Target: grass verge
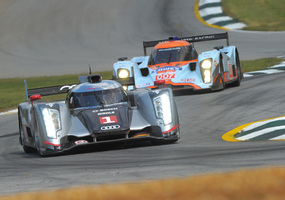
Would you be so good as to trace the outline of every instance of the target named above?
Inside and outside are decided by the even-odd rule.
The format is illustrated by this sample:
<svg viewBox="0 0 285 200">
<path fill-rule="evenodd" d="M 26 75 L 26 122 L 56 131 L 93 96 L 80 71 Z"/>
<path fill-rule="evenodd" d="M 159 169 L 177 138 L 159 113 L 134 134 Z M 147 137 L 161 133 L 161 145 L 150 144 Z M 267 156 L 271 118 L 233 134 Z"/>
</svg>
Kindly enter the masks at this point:
<svg viewBox="0 0 285 200">
<path fill-rule="evenodd" d="M 25 101 L 26 98 L 25 95 L 24 78 L 13 78 L 11 79 L 0 79 L 0 112 L 5 111 L 12 109 L 17 108 L 18 104 Z M 63 76 L 52 76 L 40 77 L 26 78 L 28 86 L 28 88 L 34 88 L 51 86 L 78 83 L 78 76 L 80 75 L 65 75 Z M 100 73 L 103 79 L 111 79 L 112 75 L 112 71 L 106 71 L 102 72 L 98 72 L 96 73 Z M 63 95 L 46 97 L 42 98 L 45 100 L 64 99 L 66 95 L 64 93 Z"/>
<path fill-rule="evenodd" d="M 285 31 L 285 0 L 228 0 L 222 1 L 222 6 L 224 13 L 239 21 L 243 22 L 249 26 L 245 27 L 244 30 L 259 31 Z"/>
<path fill-rule="evenodd" d="M 270 200 L 285 199 L 285 171 L 284 167 L 274 167 L 272 168 L 265 168 L 246 170 L 241 170 L 233 172 L 216 174 L 202 175 L 191 177 L 172 179 L 153 181 L 147 181 L 136 183 L 115 184 L 105 185 L 95 185 L 66 189 L 62 189 L 54 191 L 46 191 L 12 195 L 4 197 L 0 197 L 0 200 L 34 200 L 38 199 L 45 200 L 53 199 L 70 200 L 75 200 L 79 199 L 84 200 L 94 199 L 99 200 L 122 200 L 120 199 L 129 200 L 137 199 L 135 200 L 154 200 L 158 199 L 171 200 L 175 199 L 178 200 L 192 199 L 207 200 L 221 200 L 225 199 L 238 200 L 244 199 L 257 200 Z"/>
<path fill-rule="evenodd" d="M 249 72 L 254 71 L 267 69 L 267 68 L 278 64 L 285 60 L 281 58 L 263 58 L 261 59 L 251 60 L 241 61 L 241 67 L 243 72 Z"/>
<path fill-rule="evenodd" d="M 0 112 L 7 111 L 7 110 L 16 108 L 19 103 L 25 101 L 25 97 L 24 80 L 23 78 L 14 78 L 12 79 L 0 79 Z M 52 86 L 57 85 L 78 83 L 78 75 L 66 75 L 62 76 L 51 76 L 43 77 L 27 78 L 28 88 L 32 88 Z M 265 69 L 271 66 L 278 64 L 283 61 L 283 59 L 277 58 L 265 58 L 263 59 L 252 60 L 246 61 L 241 61 L 241 65 L 243 72 L 255 71 Z M 112 75 L 112 71 L 106 71 L 104 72 L 96 72 L 101 74 L 104 79 L 111 79 Z M 62 98 L 62 99 L 66 98 L 64 93 L 63 95 L 57 96 L 44 97 L 44 100 L 53 100 Z"/>
</svg>

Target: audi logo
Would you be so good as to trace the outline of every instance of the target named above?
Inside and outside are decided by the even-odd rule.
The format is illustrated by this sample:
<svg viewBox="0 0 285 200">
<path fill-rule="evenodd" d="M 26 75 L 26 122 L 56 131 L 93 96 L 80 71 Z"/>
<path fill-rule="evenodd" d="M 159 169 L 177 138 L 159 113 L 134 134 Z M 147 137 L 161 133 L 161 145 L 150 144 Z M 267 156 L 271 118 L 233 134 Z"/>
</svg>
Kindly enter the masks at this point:
<svg viewBox="0 0 285 200">
<path fill-rule="evenodd" d="M 101 130 L 105 131 L 106 130 L 115 130 L 120 128 L 120 125 L 112 125 L 110 126 L 103 126 L 102 125 Z"/>
</svg>

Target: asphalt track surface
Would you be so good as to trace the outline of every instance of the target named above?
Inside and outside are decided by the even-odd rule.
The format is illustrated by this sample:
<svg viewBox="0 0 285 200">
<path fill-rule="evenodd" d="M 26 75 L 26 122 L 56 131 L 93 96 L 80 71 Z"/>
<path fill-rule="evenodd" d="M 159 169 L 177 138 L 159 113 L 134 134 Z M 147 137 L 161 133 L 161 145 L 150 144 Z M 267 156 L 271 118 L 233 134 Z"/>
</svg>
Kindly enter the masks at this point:
<svg viewBox="0 0 285 200">
<path fill-rule="evenodd" d="M 146 0 L 142 1 L 136 0 L 86 0 L 82 1 L 74 0 L 50 0 L 46 1 L 30 0 L 0 0 L 0 67 L 1 71 L 0 78 L 71 74 L 88 72 L 88 66 L 91 65 L 93 71 L 112 70 L 112 65 L 119 57 L 126 56 L 130 57 L 143 55 L 142 41 L 164 39 L 174 35 L 187 37 L 195 35 L 215 33 L 225 31 L 208 27 L 202 24 L 195 18 L 194 9 L 195 0 Z M 284 55 L 284 48 L 285 44 L 284 33 L 264 33 L 230 32 L 230 44 L 236 45 L 239 49 L 242 60 Z M 220 41 L 210 45 L 206 44 L 196 45 L 198 50 L 208 50 L 217 45 L 221 45 Z"/>
<path fill-rule="evenodd" d="M 92 149 L 81 149 L 78 153 L 74 152 L 67 155 L 43 158 L 36 154 L 25 154 L 18 142 L 18 133 L 17 114 L 0 115 L 0 194 L 60 188 L 82 185 L 150 180 L 229 171 L 240 169 L 264 166 L 285 165 L 285 143 L 280 141 L 244 142 L 231 143 L 221 140 L 223 134 L 245 123 L 284 115 L 284 83 L 285 73 L 248 78 L 243 80 L 240 87 L 231 88 L 218 92 L 199 94 L 179 95 L 175 97 L 179 112 L 181 128 L 181 138 L 177 143 L 169 145 L 152 145 L 145 143 L 123 145 L 109 145 L 105 147 L 96 146 Z M 61 74 L 82 72 L 88 64 L 94 64 L 100 70 L 114 62 L 117 57 L 124 56 L 142 55 L 142 41 L 162 38 L 183 33 L 183 36 L 219 32 L 223 31 L 201 25 L 194 17 L 194 1 L 156 1 L 152 0 L 142 1 L 127 1 L 85 0 L 83 3 L 75 0 L 48 1 L 28 0 L 0 1 L 0 59 L 1 77 L 24 76 L 44 74 Z M 242 59 L 246 59 L 284 55 L 284 38 L 281 33 L 252 33 L 230 32 L 230 42 L 239 48 Z M 201 44 L 201 49 L 207 47 Z"/>
</svg>

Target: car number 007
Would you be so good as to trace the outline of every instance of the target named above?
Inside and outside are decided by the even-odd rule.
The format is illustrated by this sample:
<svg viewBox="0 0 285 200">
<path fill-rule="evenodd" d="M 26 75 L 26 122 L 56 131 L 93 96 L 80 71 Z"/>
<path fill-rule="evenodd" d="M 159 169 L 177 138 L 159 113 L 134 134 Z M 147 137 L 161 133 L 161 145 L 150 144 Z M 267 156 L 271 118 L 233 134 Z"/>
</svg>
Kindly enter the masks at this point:
<svg viewBox="0 0 285 200">
<path fill-rule="evenodd" d="M 156 76 L 156 80 L 162 80 L 175 78 L 175 73 L 168 73 L 166 74 L 161 74 Z"/>
</svg>

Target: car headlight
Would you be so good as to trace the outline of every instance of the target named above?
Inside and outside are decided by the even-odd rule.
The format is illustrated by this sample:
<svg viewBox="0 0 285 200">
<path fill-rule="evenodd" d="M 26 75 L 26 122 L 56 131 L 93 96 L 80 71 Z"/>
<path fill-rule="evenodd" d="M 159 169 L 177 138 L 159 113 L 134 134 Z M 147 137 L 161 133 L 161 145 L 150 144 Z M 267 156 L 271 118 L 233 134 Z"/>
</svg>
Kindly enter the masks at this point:
<svg viewBox="0 0 285 200">
<path fill-rule="evenodd" d="M 210 69 L 212 65 L 212 61 L 209 59 L 205 59 L 207 60 L 203 60 L 201 63 L 201 67 L 204 69 Z"/>
<path fill-rule="evenodd" d="M 121 78 L 127 78 L 131 75 L 130 74 L 129 70 L 125 69 L 120 69 L 118 72 L 118 77 Z"/>
<path fill-rule="evenodd" d="M 201 73 L 203 80 L 203 82 L 207 84 L 211 83 L 212 75 L 211 71 L 212 65 L 212 59 L 206 59 L 202 61 L 200 65 L 201 67 Z"/>
<path fill-rule="evenodd" d="M 56 139 L 57 137 L 57 133 L 60 129 L 61 131 L 61 125 L 59 111 L 54 109 L 44 108 L 42 111 L 44 121 L 46 129 L 47 135 L 50 138 Z"/>
<path fill-rule="evenodd" d="M 171 123 L 172 122 L 172 118 L 171 107 L 169 95 L 168 95 L 165 93 L 153 99 L 155 109 L 156 117 L 162 119 L 163 119 L 165 125 L 167 125 Z"/>
</svg>

